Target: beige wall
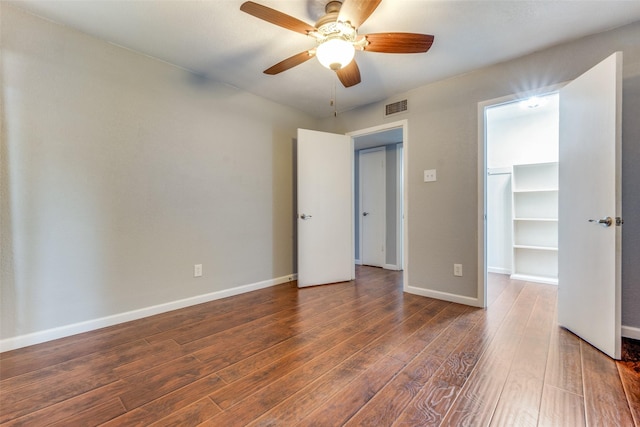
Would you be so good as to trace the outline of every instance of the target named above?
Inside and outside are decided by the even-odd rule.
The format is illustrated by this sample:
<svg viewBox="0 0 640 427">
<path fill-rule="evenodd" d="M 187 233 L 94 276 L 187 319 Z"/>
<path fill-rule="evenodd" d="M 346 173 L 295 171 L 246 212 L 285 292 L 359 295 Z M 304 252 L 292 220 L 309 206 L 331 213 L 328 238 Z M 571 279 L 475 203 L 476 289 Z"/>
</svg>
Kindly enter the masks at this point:
<svg viewBox="0 0 640 427">
<path fill-rule="evenodd" d="M 623 230 L 623 325 L 640 328 L 640 245 L 640 223 L 634 219 L 640 217 L 640 194 L 637 190 L 640 179 L 640 68 L 640 22 L 619 29 L 585 38 L 457 77 L 418 88 L 384 101 L 338 115 L 323 122 L 324 131 L 349 132 L 382 124 L 385 103 L 408 98 L 410 112 L 385 120 L 392 121 L 406 118 L 408 122 L 408 194 L 409 248 L 408 267 L 409 285 L 422 289 L 477 298 L 478 267 L 478 102 L 518 93 L 525 95 L 527 91 L 571 80 L 617 50 L 624 51 L 623 128 L 623 214 L 626 219 Z M 423 169 L 437 169 L 438 183 L 426 184 L 421 181 Z M 452 273 L 454 263 L 463 263 L 464 277 L 454 277 Z"/>
<path fill-rule="evenodd" d="M 82 34 L 3 4 L 1 8 L 2 86 L 2 113 L 1 214 L 1 339 L 9 339 L 242 286 L 289 277 L 294 272 L 293 141 L 298 127 L 314 128 L 317 121 L 304 114 L 213 81 L 198 78 L 184 70 Z M 193 278 L 194 264 L 203 264 L 204 277 Z"/>
</svg>

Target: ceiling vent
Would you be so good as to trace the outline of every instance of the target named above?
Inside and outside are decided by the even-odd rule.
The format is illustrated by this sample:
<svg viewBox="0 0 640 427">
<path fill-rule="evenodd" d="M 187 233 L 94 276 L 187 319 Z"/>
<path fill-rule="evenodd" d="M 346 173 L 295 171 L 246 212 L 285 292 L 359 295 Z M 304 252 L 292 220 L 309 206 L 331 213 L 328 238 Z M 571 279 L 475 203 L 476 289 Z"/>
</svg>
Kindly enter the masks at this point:
<svg viewBox="0 0 640 427">
<path fill-rule="evenodd" d="M 385 105 L 385 116 L 388 116 L 396 114 L 407 111 L 408 110 L 408 106 L 407 101 L 406 99 L 400 101 Z"/>
</svg>

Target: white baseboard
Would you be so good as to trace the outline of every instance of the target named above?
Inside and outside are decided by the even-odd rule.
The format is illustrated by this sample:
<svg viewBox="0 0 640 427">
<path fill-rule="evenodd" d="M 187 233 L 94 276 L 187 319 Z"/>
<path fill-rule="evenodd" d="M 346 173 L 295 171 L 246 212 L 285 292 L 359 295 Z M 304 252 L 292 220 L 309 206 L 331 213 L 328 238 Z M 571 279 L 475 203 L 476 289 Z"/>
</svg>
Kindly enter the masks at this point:
<svg viewBox="0 0 640 427">
<path fill-rule="evenodd" d="M 432 298 L 476 307 L 483 307 L 482 301 L 477 298 L 468 297 L 444 292 L 431 290 L 422 288 L 418 288 L 413 286 L 405 286 L 404 289 L 405 292 L 413 294 Z"/>
<path fill-rule="evenodd" d="M 491 267 L 487 266 L 487 272 L 489 273 L 504 274 L 509 275 L 512 273 L 511 269 L 504 268 L 498 267 Z"/>
<path fill-rule="evenodd" d="M 622 325 L 621 330 L 621 335 L 624 337 L 637 340 L 640 340 L 640 328 Z"/>
<path fill-rule="evenodd" d="M 383 267 L 384 269 L 398 271 L 402 269 L 397 266 L 398 265 L 391 264 L 384 264 Z"/>
<path fill-rule="evenodd" d="M 224 298 L 297 280 L 297 274 L 292 274 L 281 277 L 241 286 L 196 296 L 126 312 L 45 330 L 0 340 L 0 352 L 4 352 L 61 338 L 77 334 L 99 329 L 134 320 L 215 300 Z"/>
<path fill-rule="evenodd" d="M 540 283 L 554 285 L 558 285 L 558 278 L 553 278 L 541 276 L 526 275 L 520 274 L 511 274 L 509 279 Z"/>
<path fill-rule="evenodd" d="M 355 259 L 355 264 L 358 265 L 362 265 L 362 264 L 361 260 L 357 259 Z"/>
</svg>

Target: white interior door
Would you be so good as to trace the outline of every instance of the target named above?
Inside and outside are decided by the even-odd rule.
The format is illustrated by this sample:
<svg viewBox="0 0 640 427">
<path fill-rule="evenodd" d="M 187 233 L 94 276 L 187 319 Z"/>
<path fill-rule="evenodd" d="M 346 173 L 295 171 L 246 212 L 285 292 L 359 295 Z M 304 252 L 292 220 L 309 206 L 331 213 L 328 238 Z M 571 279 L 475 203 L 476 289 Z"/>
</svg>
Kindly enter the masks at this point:
<svg viewBox="0 0 640 427">
<path fill-rule="evenodd" d="M 350 137 L 346 136 L 302 129 L 298 129 L 297 152 L 297 196 L 298 210 L 297 225 L 298 247 L 298 287 L 347 281 L 355 278 L 353 232 L 353 150 Z"/>
<path fill-rule="evenodd" d="M 559 215 L 559 266 L 558 323 L 616 360 L 620 358 L 621 300 L 620 264 L 621 231 L 615 220 L 621 213 L 620 189 L 622 53 L 617 52 L 560 90 Z"/>
<path fill-rule="evenodd" d="M 386 151 L 384 147 L 375 149 L 359 151 L 360 221 L 360 259 L 362 264 L 367 265 L 381 267 L 385 264 L 385 243 L 386 235 L 385 231 L 386 219 L 386 170 L 385 165 Z"/>
</svg>

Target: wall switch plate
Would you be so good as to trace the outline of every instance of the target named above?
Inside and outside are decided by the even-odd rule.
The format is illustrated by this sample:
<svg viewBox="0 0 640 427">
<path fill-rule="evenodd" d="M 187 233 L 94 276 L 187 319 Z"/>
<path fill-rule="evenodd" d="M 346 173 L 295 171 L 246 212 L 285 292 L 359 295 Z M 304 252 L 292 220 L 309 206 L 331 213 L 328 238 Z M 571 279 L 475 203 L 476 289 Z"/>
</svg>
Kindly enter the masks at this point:
<svg viewBox="0 0 640 427">
<path fill-rule="evenodd" d="M 424 170 L 424 182 L 432 182 L 436 181 L 436 170 L 434 169 L 430 170 Z"/>
<path fill-rule="evenodd" d="M 202 264 L 198 264 L 194 265 L 194 277 L 201 277 L 202 275 Z"/>
<path fill-rule="evenodd" d="M 462 269 L 462 264 L 454 264 L 454 276 L 463 276 Z"/>
</svg>

